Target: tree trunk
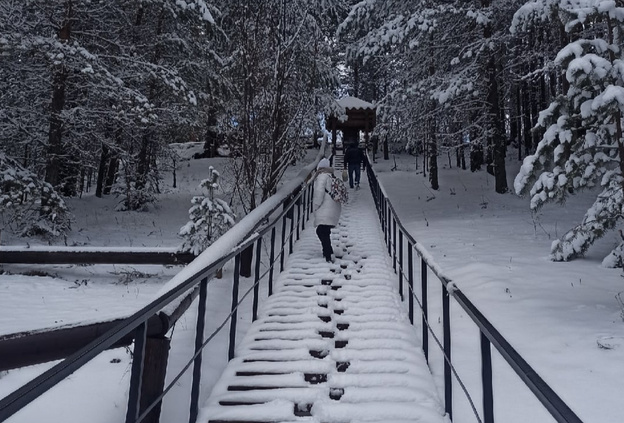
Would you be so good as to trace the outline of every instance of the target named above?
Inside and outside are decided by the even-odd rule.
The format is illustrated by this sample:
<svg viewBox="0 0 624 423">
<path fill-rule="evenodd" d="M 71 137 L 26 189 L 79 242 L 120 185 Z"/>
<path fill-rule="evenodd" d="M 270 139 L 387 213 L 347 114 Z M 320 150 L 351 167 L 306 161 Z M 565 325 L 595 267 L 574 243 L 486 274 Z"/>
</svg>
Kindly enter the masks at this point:
<svg viewBox="0 0 624 423">
<path fill-rule="evenodd" d="M 429 156 L 429 180 L 433 190 L 438 190 L 439 188 L 437 155 L 438 156 L 437 136 L 436 105 L 436 101 L 430 101 L 429 106 L 430 117 L 428 119 L 427 131 L 428 129 L 429 146 L 428 150 Z M 428 73 L 431 78 L 435 75 L 435 63 L 433 59 L 433 51 L 430 56 Z M 429 40 L 433 46 L 433 34 L 431 34 Z"/>
<path fill-rule="evenodd" d="M 95 193 L 96 197 L 101 198 L 102 196 L 104 185 L 105 176 L 110 159 L 109 148 L 104 144 L 102 144 L 101 151 L 100 160 L 98 170 L 98 174 L 96 184 L 96 191 Z"/>
<path fill-rule="evenodd" d="M 537 122 L 539 113 L 539 100 L 540 96 L 539 89 L 539 84 L 530 84 L 531 98 L 531 125 L 533 129 Z M 536 148 L 541 138 L 537 129 L 531 130 L 533 150 Z"/>
<path fill-rule="evenodd" d="M 136 189 L 140 190 L 144 189 L 147 183 L 147 177 L 149 170 L 150 165 L 149 164 L 148 148 L 150 141 L 150 135 L 148 129 L 144 129 L 143 137 L 142 135 L 141 140 L 141 144 L 139 152 L 136 173 Z"/>
<path fill-rule="evenodd" d="M 520 162 L 523 158 L 522 151 L 522 139 L 521 135 L 522 115 L 522 106 L 521 94 L 522 96 L 521 87 L 521 82 L 518 81 L 515 85 L 515 107 L 516 115 L 512 122 L 514 122 L 514 126 L 512 128 L 512 139 L 514 139 L 517 144 L 518 150 L 518 159 Z"/>
<path fill-rule="evenodd" d="M 501 118 L 497 77 L 497 70 L 494 52 L 489 52 L 486 65 L 487 91 L 488 125 L 487 140 L 488 152 L 492 154 L 492 163 L 495 180 L 495 189 L 497 193 L 506 193 L 508 189 L 505 164 L 506 148 L 506 138 L 504 137 L 503 124 Z M 484 30 L 484 39 L 491 39 L 492 31 L 491 23 L 485 25 Z M 485 8 L 490 6 L 490 0 L 482 0 L 482 6 Z"/>
<path fill-rule="evenodd" d="M 531 97 L 530 96 L 530 91 L 528 88 L 528 83 L 524 81 L 523 85 L 522 96 L 522 114 L 523 142 L 524 146 L 525 156 L 530 155 L 532 152 L 533 147 L 531 131 L 530 106 Z"/>
<path fill-rule="evenodd" d="M 50 120 L 48 140 L 45 181 L 55 187 L 59 184 L 63 155 L 62 137 L 63 131 L 63 119 L 61 115 L 65 106 L 66 94 L 67 70 L 62 62 L 55 66 L 53 71 L 52 96 L 50 107 Z M 65 17 L 58 34 L 61 43 L 68 43 L 71 33 L 72 5 L 70 0 L 65 3 Z"/>
<path fill-rule="evenodd" d="M 438 172 L 437 153 L 437 139 L 434 131 L 432 130 L 429 135 L 430 135 L 429 152 L 429 178 L 432 190 L 438 190 L 439 188 Z"/>
<path fill-rule="evenodd" d="M 359 86 L 360 84 L 359 79 L 360 81 L 359 74 L 359 65 L 357 57 L 354 62 L 353 69 L 353 73 L 354 79 L 353 83 L 354 89 L 354 97 L 358 97 L 359 95 Z"/>
<path fill-rule="evenodd" d="M 383 147 L 383 156 L 384 160 L 389 160 L 389 152 L 388 137 L 386 136 L 384 136 Z"/>
<path fill-rule="evenodd" d="M 204 151 L 202 155 L 203 158 L 211 158 L 217 156 L 217 150 L 219 146 L 217 129 L 217 123 L 216 112 L 214 108 L 210 107 L 207 113 L 206 129 L 205 134 Z"/>
<path fill-rule="evenodd" d="M 148 175 L 151 169 L 151 159 L 153 140 L 155 134 L 149 128 L 145 128 L 142 135 L 135 178 L 135 186 L 137 190 L 141 190 L 145 188 L 147 184 Z M 158 106 L 157 89 L 155 77 L 150 79 L 149 83 L 148 96 L 150 101 Z M 157 37 L 162 35 L 165 16 L 165 8 L 163 4 L 158 15 L 155 33 Z M 154 48 L 151 63 L 158 64 L 161 57 L 161 50 L 158 44 Z M 141 26 L 144 12 L 143 6 L 140 6 L 136 20 L 136 26 Z"/>
<path fill-rule="evenodd" d="M 462 170 L 466 170 L 467 169 L 466 165 L 465 152 L 465 147 L 466 146 L 462 145 L 459 150 L 461 154 L 461 166 Z"/>
<path fill-rule="evenodd" d="M 119 156 L 115 149 L 111 151 L 109 148 L 109 159 L 106 165 L 106 172 L 103 176 L 104 178 L 103 195 L 110 195 L 113 186 L 116 180 L 119 167 Z M 121 146 L 123 133 L 121 127 L 117 127 L 114 132 L 114 140 L 116 146 Z"/>
<path fill-rule="evenodd" d="M 506 193 L 508 189 L 506 174 L 505 160 L 507 143 L 502 128 L 502 123 L 499 117 L 499 96 L 495 65 L 493 56 L 491 56 L 489 67 L 489 88 L 488 99 L 490 110 L 490 116 L 493 120 L 491 128 L 491 143 L 492 147 L 495 182 L 495 189 L 497 193 Z"/>
<path fill-rule="evenodd" d="M 107 169 L 106 180 L 105 184 L 103 188 L 103 195 L 109 195 L 116 180 L 119 167 L 119 156 L 114 152 L 111 156 Z"/>
</svg>

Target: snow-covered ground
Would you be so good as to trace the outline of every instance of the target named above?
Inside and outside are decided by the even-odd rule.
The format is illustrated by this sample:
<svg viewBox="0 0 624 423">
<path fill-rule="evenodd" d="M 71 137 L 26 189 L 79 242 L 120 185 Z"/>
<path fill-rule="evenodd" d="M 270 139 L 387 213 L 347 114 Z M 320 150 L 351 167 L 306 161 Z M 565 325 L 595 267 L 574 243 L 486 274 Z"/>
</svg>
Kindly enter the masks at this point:
<svg viewBox="0 0 624 423">
<path fill-rule="evenodd" d="M 526 199 L 494 193 L 493 179 L 483 171 L 474 173 L 443 167 L 440 171 L 440 191 L 431 191 L 410 156 L 397 156 L 397 170 L 391 171 L 395 161 L 379 160 L 375 167 L 405 226 L 445 271 L 585 423 L 620 423 L 624 415 L 620 398 L 624 388 L 624 324 L 616 294 L 624 289 L 621 270 L 602 268 L 601 261 L 617 241 L 615 232 L 608 234 L 584 259 L 568 263 L 552 263 L 548 258 L 550 243 L 579 221 L 592 199 L 590 192 L 571 197 L 564 207 L 552 205 L 532 216 Z M 0 276 L 0 332 L 5 333 L 70 324 L 85 320 L 114 317 L 128 313 L 158 291 L 180 268 L 129 266 L 6 266 Z M 178 170 L 178 188 L 171 188 L 171 176 L 167 176 L 158 205 L 147 212 L 113 212 L 117 199 L 96 199 L 91 193 L 69 202 L 77 219 L 66 245 L 93 246 L 171 247 L 181 243 L 176 233 L 187 220 L 190 201 L 210 164 L 220 171 L 226 167 L 227 158 L 184 161 Z M 54 422 L 119 422 L 124 414 L 130 358 L 125 349 L 111 351 L 38 400 L 41 406 L 16 414 L 9 422 L 31 422 L 41 417 L 42 410 L 77 409 L 67 414 L 45 413 Z M 478 330 L 458 307 L 453 307 L 453 360 L 464 383 L 479 396 Z M 516 407 L 517 421 L 550 422 L 550 417 L 523 419 L 528 408 L 539 410 L 518 380 L 516 389 L 497 390 L 497 385 L 511 385 L 516 378 L 495 353 L 495 404 Z M 206 332 L 214 331 L 230 306 L 227 268 L 225 278 L 209 286 L 211 320 Z M 202 399 L 207 397 L 225 363 L 226 350 L 221 343 L 208 353 L 204 366 L 206 378 L 202 386 Z M 194 311 L 192 307 L 175 327 L 172 356 L 183 350 L 186 358 L 193 345 Z M 0 374 L 0 398 L 51 365 L 47 364 Z M 187 419 L 179 414 L 179 403 L 186 409 L 188 377 L 165 400 L 162 422 Z M 469 409 L 457 386 L 455 392 L 457 410 Z M 455 413 L 455 422 L 475 422 L 470 413 Z M 440 381 L 440 361 L 432 351 L 435 380 Z M 26 241 L 3 235 L 2 245 L 18 245 Z M 509 162 L 509 184 L 519 163 Z M 110 383 L 92 381 L 105 373 Z M 249 314 L 241 313 L 240 322 L 248 322 Z M 183 365 L 172 361 L 172 368 Z M 436 295 L 432 290 L 432 309 Z"/>
<path fill-rule="evenodd" d="M 620 398 L 624 390 L 624 333 L 623 310 L 615 296 L 624 289 L 622 270 L 601 267 L 601 261 L 619 241 L 616 231 L 609 234 L 588 252 L 587 258 L 565 263 L 553 262 L 548 259 L 550 243 L 580 221 L 585 211 L 595 198 L 595 193 L 589 192 L 570 197 L 565 205 L 550 205 L 533 216 L 529 208 L 529 201 L 512 194 L 495 194 L 493 177 L 484 171 L 473 173 L 444 165 L 440 171 L 440 190 L 430 191 L 422 174 L 422 163 L 409 156 L 396 156 L 397 170 L 391 171 L 396 162 L 379 160 L 375 168 L 405 227 L 495 326 L 584 422 L 616 423 L 624 421 L 624 411 Z M 454 334 L 453 347 L 454 363 L 469 385 L 479 386 L 479 340 L 474 326 L 464 312 L 457 307 L 452 309 Z M 518 398 L 500 398 L 496 390 L 497 373 L 503 380 L 504 372 L 511 372 L 495 353 L 495 404 L 516 404 L 521 417 L 525 403 Z M 520 164 L 511 160 L 508 164 L 508 179 L 511 184 Z M 455 398 L 461 402 L 461 395 L 455 386 Z M 518 381 L 518 395 L 524 390 Z M 454 421 L 469 421 L 459 417 Z M 505 383 L 514 378 L 504 378 Z"/>
</svg>

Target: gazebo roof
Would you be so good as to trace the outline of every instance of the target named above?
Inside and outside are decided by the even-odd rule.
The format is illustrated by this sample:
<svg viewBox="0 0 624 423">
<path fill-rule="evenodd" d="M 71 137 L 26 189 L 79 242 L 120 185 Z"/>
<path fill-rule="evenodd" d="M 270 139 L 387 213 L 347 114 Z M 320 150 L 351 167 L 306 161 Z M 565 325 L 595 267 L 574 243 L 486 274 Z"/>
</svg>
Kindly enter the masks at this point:
<svg viewBox="0 0 624 423">
<path fill-rule="evenodd" d="M 348 109 L 355 109 L 359 110 L 360 109 L 364 110 L 365 109 L 374 110 L 377 108 L 373 104 L 358 98 L 350 96 L 347 96 L 337 100 L 338 105 L 343 108 Z"/>
<path fill-rule="evenodd" d="M 356 129 L 368 131 L 372 131 L 376 124 L 376 106 L 368 102 L 352 96 L 347 96 L 336 101 L 336 106 L 326 122 L 326 129 L 331 130 L 336 129 L 340 130 L 349 129 Z"/>
</svg>

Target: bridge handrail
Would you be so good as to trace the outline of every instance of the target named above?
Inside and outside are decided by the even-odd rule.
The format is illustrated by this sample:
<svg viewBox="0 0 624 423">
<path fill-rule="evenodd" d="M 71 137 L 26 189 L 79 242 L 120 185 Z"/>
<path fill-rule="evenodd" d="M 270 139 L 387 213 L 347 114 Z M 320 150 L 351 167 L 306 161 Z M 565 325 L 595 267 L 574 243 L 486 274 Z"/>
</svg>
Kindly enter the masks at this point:
<svg viewBox="0 0 624 423">
<path fill-rule="evenodd" d="M 368 163 L 367 173 L 388 249 L 388 253 L 393 258 L 396 272 L 396 261 L 399 260 L 399 292 L 403 294 L 403 238 L 406 238 L 408 246 L 408 260 L 411 260 L 412 248 L 421 259 L 421 280 L 423 287 L 423 348 L 427 357 L 426 324 L 427 317 L 426 292 L 427 279 L 425 269 L 429 268 L 442 284 L 443 290 L 443 319 L 445 367 L 444 372 L 445 410 L 452 419 L 451 346 L 450 312 L 448 300 L 451 296 L 470 317 L 479 329 L 481 336 L 481 352 L 483 399 L 483 422 L 494 423 L 491 351 L 491 343 L 558 423 L 583 423 L 580 419 L 510 344 L 506 339 L 443 271 L 426 249 L 406 230 L 388 196 L 372 167 Z M 410 319 L 413 324 L 413 299 L 416 295 L 413 289 L 413 261 L 408 261 L 409 272 L 407 276 L 409 288 L 412 292 L 410 299 Z M 399 258 L 397 258 L 397 228 L 399 232 Z"/>
<path fill-rule="evenodd" d="M 290 254 L 292 247 L 295 217 L 294 210 L 298 209 L 297 226 L 297 236 L 299 232 L 299 225 L 303 227 L 310 214 L 312 194 L 312 176 L 319 160 L 324 156 L 325 146 L 324 141 L 314 162 L 304 168 L 299 174 L 272 196 L 242 219 L 236 225 L 209 247 L 160 290 L 155 299 L 73 354 L 5 397 L 0 400 L 0 422 L 4 421 L 124 337 L 135 331 L 135 340 L 126 423 L 139 422 L 139 405 L 144 408 L 140 400 L 141 381 L 143 373 L 143 363 L 148 320 L 186 293 L 201 285 L 200 292 L 200 307 L 205 309 L 206 289 L 209 280 L 215 276 L 216 272 L 232 259 L 236 259 L 233 288 L 233 295 L 238 293 L 238 266 L 241 254 L 255 244 L 260 246 L 261 238 L 271 230 L 273 251 L 275 234 L 275 227 L 282 221 L 282 237 L 281 270 L 283 270 L 284 246 L 286 241 L 290 242 Z M 203 325 L 200 312 L 198 316 L 198 329 L 196 335 L 196 342 L 200 337 L 203 344 Z M 287 240 L 284 232 L 288 214 L 291 221 L 290 235 Z M 191 415 L 197 416 L 197 395 L 191 402 Z M 199 375 L 193 374 L 193 390 L 199 387 Z M 235 334 L 230 334 L 230 360 L 232 354 Z M 231 330 L 236 330 L 235 319 L 231 319 Z M 201 356 L 196 363 L 194 371 L 201 366 Z M 234 314 L 238 306 L 233 299 L 232 310 Z M 278 215 L 274 214 L 281 206 L 282 210 Z M 255 299 L 254 307 L 258 306 Z"/>
</svg>

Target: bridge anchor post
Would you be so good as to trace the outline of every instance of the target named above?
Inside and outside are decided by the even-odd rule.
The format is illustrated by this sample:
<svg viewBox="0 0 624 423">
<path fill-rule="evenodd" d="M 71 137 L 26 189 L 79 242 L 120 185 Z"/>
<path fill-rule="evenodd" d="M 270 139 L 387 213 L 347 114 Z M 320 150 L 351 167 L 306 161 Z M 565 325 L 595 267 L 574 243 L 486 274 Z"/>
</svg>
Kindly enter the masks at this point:
<svg viewBox="0 0 624 423">
<path fill-rule="evenodd" d="M 164 389 L 167 365 L 171 340 L 166 337 L 148 337 L 146 340 L 144 367 L 141 390 L 140 413 L 149 407 L 162 393 Z M 159 423 L 162 404 L 160 401 L 149 413 L 142 421 L 142 423 Z"/>
</svg>

